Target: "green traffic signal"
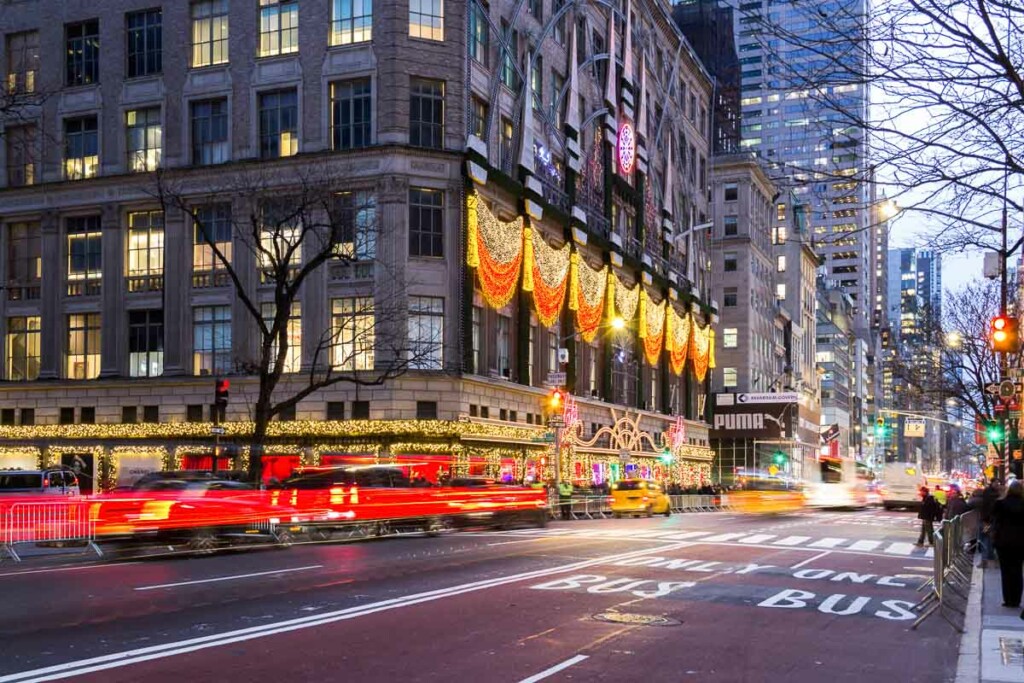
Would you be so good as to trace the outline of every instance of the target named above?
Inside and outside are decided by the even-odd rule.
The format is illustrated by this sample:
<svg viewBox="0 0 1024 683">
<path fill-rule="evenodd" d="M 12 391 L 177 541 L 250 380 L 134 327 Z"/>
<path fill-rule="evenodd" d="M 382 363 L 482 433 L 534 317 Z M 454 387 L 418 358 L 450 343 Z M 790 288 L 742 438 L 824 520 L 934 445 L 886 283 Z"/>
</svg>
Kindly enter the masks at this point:
<svg viewBox="0 0 1024 683">
<path fill-rule="evenodd" d="M 776 465 L 783 465 L 786 460 L 786 456 L 784 452 L 780 451 L 776 451 L 773 456 L 773 460 Z"/>
<path fill-rule="evenodd" d="M 1003 430 L 999 422 L 989 422 L 986 428 L 986 437 L 989 442 L 994 443 L 1001 441 L 1003 438 Z"/>
<path fill-rule="evenodd" d="M 673 459 L 670 447 L 664 447 L 660 456 L 661 460 L 666 463 L 670 463 Z"/>
</svg>

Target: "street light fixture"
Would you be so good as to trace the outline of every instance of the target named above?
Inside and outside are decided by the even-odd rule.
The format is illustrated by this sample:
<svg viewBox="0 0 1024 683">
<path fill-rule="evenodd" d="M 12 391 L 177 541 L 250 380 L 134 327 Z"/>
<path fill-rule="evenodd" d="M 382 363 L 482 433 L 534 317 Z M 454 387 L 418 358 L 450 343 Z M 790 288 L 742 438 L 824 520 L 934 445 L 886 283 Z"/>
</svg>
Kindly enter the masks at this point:
<svg viewBox="0 0 1024 683">
<path fill-rule="evenodd" d="M 963 335 L 958 331 L 954 330 L 949 332 L 945 335 L 945 343 L 947 347 L 953 350 L 957 350 L 961 348 L 963 343 Z"/>
</svg>

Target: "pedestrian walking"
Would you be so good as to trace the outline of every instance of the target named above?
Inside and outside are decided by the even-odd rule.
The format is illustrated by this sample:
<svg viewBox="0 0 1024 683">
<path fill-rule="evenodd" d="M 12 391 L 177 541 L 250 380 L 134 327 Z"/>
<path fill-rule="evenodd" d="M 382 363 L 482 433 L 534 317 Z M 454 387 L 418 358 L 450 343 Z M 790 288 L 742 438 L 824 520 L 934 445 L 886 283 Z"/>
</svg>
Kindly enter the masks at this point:
<svg viewBox="0 0 1024 683">
<path fill-rule="evenodd" d="M 951 520 L 967 511 L 968 507 L 964 499 L 958 486 L 953 486 L 950 491 L 943 515 L 943 519 Z"/>
<path fill-rule="evenodd" d="M 919 491 L 922 500 L 921 507 L 918 513 L 918 519 L 921 520 L 921 528 L 918 540 L 915 545 L 918 546 L 923 546 L 926 536 L 929 545 L 934 545 L 934 521 L 941 518 L 942 511 L 941 507 L 935 499 L 929 492 L 928 487 L 922 486 Z"/>
<path fill-rule="evenodd" d="M 996 502 L 993 508 L 994 542 L 999 561 L 1002 589 L 1003 607 L 1020 607 L 1022 594 L 1024 587 L 1024 536 L 1024 488 L 1019 480 L 1013 480 L 1008 484 L 1004 496 Z"/>
</svg>

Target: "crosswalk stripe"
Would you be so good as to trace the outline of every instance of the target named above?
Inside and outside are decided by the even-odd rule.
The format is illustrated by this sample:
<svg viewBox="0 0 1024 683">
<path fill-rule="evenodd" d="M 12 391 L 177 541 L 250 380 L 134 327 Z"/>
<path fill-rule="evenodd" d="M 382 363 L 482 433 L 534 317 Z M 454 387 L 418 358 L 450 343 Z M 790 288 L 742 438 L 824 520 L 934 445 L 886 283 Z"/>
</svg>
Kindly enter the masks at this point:
<svg viewBox="0 0 1024 683">
<path fill-rule="evenodd" d="M 934 556 L 934 548 L 928 548 L 924 556 L 929 558 L 933 558 Z"/>
<path fill-rule="evenodd" d="M 819 548 L 834 548 L 847 541 L 849 539 L 842 538 L 826 537 L 810 543 L 808 547 Z"/>
<path fill-rule="evenodd" d="M 881 545 L 881 541 L 873 540 L 861 540 L 855 542 L 848 547 L 848 550 L 861 551 L 871 551 Z"/>
<path fill-rule="evenodd" d="M 915 547 L 913 544 L 904 542 L 893 542 L 883 551 L 888 554 L 909 555 L 913 552 Z"/>
<path fill-rule="evenodd" d="M 751 544 L 759 544 L 776 537 L 776 534 L 756 534 L 744 538 L 738 539 L 738 543 Z"/>
<path fill-rule="evenodd" d="M 675 541 L 692 539 L 708 535 L 712 532 L 700 531 L 693 531 L 691 532 L 687 532 L 675 534 L 666 534 L 659 536 L 659 539 L 664 540 L 671 540 Z"/>
<path fill-rule="evenodd" d="M 800 545 L 809 540 L 812 537 L 802 536 L 788 536 L 773 543 L 773 545 L 792 546 Z"/>
<path fill-rule="evenodd" d="M 734 540 L 742 537 L 746 535 L 745 533 L 734 533 L 727 533 L 719 534 L 702 539 L 702 542 L 722 542 Z"/>
</svg>

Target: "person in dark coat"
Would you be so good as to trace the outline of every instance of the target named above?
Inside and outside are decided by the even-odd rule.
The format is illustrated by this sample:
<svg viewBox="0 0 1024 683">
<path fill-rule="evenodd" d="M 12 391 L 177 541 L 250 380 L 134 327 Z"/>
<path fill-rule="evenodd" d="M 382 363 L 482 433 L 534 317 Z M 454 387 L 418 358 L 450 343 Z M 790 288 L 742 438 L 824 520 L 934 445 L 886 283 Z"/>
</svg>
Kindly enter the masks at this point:
<svg viewBox="0 0 1024 683">
<path fill-rule="evenodd" d="M 1002 587 L 1003 607 L 1019 607 L 1024 587 L 1024 531 L 1024 488 L 1019 480 L 1014 479 L 1008 484 L 1005 495 L 993 505 L 994 543 L 999 561 Z"/>
<path fill-rule="evenodd" d="M 942 513 L 942 509 L 934 497 L 929 492 L 928 487 L 922 486 L 919 492 L 922 499 L 922 503 L 917 516 L 921 523 L 921 528 L 918 540 L 915 545 L 919 546 L 923 546 L 926 536 L 929 545 L 934 545 L 934 521 L 941 519 Z"/>
<path fill-rule="evenodd" d="M 959 487 L 954 486 L 950 492 L 945 509 L 943 519 L 951 520 L 964 513 L 968 510 L 968 506 L 961 493 Z"/>
</svg>

